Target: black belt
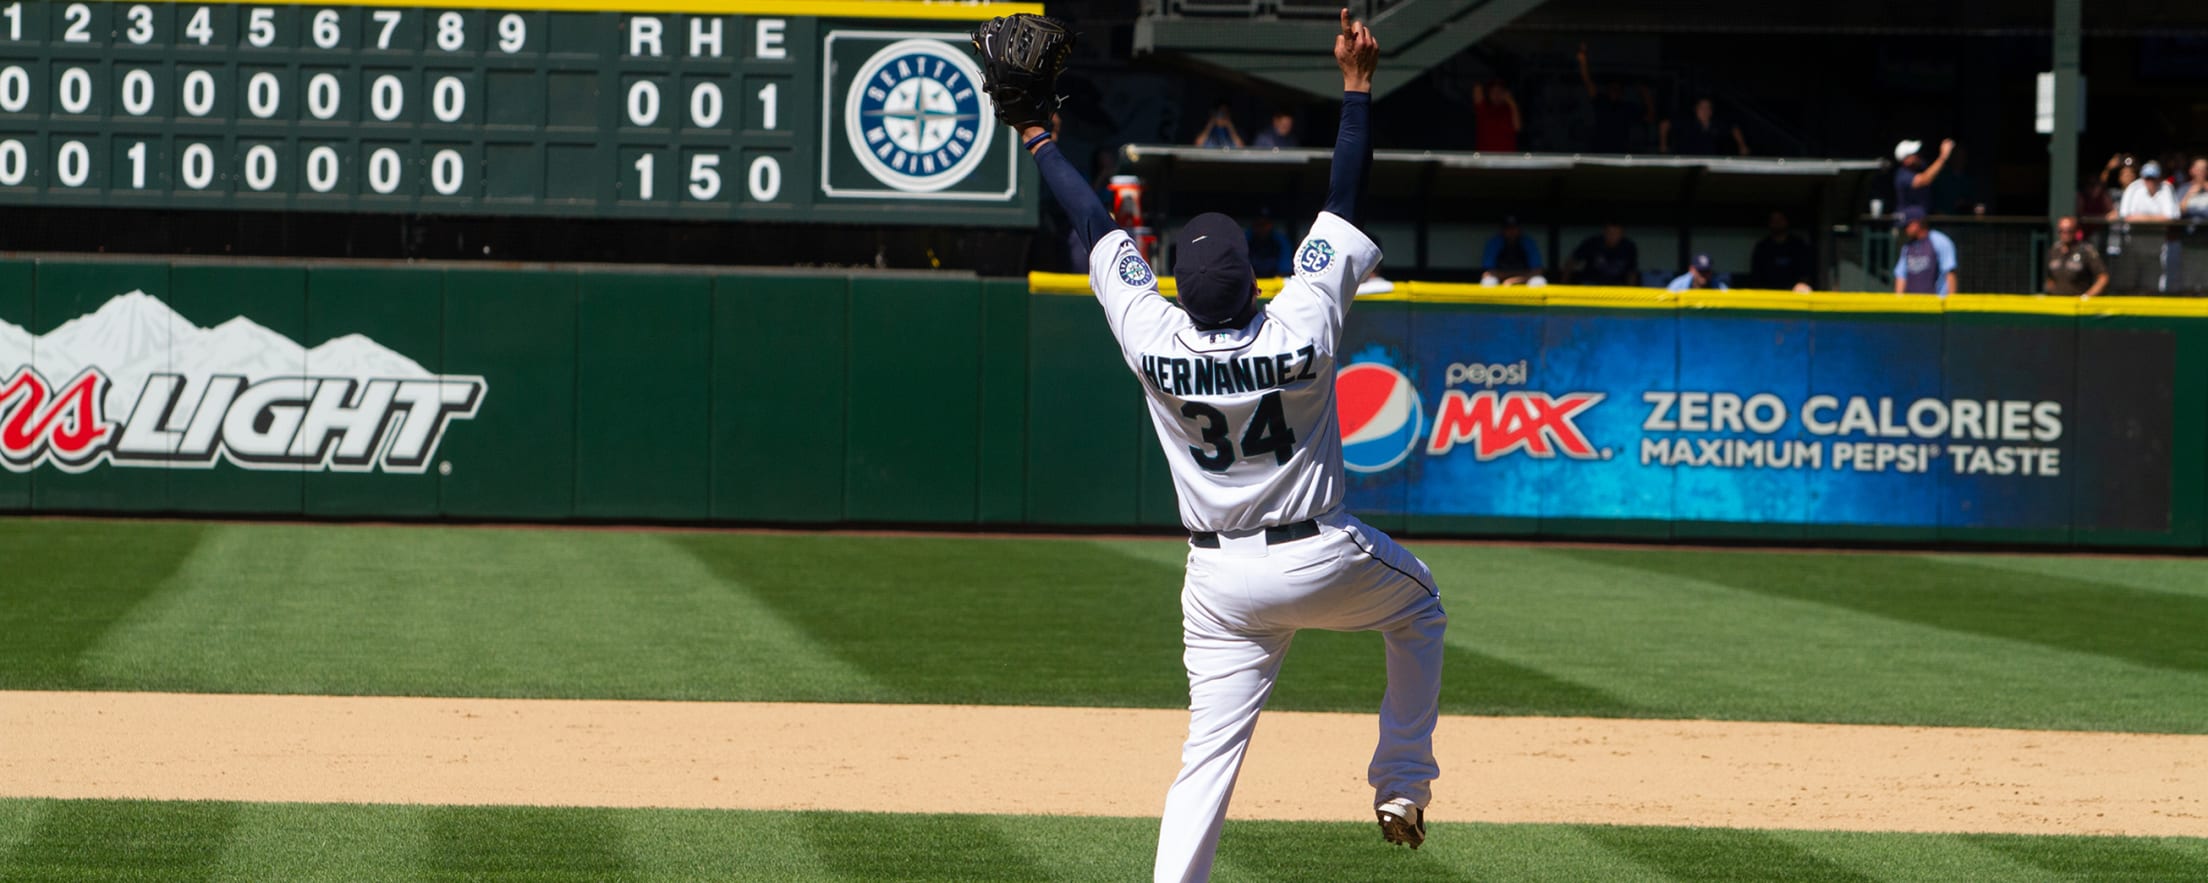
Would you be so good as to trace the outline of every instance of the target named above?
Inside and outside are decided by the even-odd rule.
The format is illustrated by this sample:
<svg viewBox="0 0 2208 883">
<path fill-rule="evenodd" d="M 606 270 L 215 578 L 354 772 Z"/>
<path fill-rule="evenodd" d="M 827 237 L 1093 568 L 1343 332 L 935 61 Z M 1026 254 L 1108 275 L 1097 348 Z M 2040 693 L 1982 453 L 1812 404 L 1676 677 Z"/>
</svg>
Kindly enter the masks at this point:
<svg viewBox="0 0 2208 883">
<path fill-rule="evenodd" d="M 1286 525 L 1265 528 L 1265 541 L 1267 545 L 1278 545 L 1318 535 L 1320 531 L 1320 527 L 1316 520 L 1306 520 Z M 1221 546 L 1218 532 L 1204 531 L 1191 532 L 1190 544 L 1195 547 L 1215 549 Z"/>
</svg>

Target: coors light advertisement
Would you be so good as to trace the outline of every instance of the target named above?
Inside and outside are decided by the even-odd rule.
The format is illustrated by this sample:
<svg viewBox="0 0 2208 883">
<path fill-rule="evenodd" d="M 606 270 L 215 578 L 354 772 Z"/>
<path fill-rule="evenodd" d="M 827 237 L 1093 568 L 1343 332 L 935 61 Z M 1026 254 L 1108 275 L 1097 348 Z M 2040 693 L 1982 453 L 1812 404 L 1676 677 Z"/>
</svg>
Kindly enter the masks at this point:
<svg viewBox="0 0 2208 883">
<path fill-rule="evenodd" d="M 247 469 L 424 472 L 451 421 L 474 417 L 487 392 L 482 377 L 440 375 L 360 334 L 343 335 L 309 348 L 242 316 L 202 329 L 141 290 L 115 296 L 93 313 L 65 322 L 42 336 L 0 320 L 0 466 L 21 473 L 46 465 L 74 473 L 101 467 L 210 468 L 222 461 Z"/>
</svg>

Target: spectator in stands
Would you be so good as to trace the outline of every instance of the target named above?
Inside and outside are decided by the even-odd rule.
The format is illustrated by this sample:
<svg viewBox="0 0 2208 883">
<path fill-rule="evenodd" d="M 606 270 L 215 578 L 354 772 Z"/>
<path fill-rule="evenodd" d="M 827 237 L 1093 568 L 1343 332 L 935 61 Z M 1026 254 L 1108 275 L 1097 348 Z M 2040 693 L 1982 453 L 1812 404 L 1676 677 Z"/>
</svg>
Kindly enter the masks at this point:
<svg viewBox="0 0 2208 883">
<path fill-rule="evenodd" d="M 2138 180 L 2138 165 L 2135 158 L 2126 154 L 2114 154 L 2100 176 L 2100 181 L 2104 189 L 2102 202 L 2106 203 L 2105 218 L 2113 221 L 2121 218 L 2118 207 L 2129 187 Z"/>
<path fill-rule="evenodd" d="M 1257 217 L 1245 232 L 1253 273 L 1257 278 L 1285 277 L 1291 275 L 1292 246 L 1286 233 L 1274 223 L 1271 210 L 1267 207 L 1261 209 Z"/>
<path fill-rule="evenodd" d="M 1599 88 L 1591 74 L 1588 50 L 1585 43 L 1580 43 L 1577 55 L 1580 76 L 1591 104 L 1594 125 L 1588 149 L 1602 153 L 1629 153 L 1634 151 L 1633 137 L 1636 124 L 1656 125 L 1656 113 L 1652 90 L 1646 85 L 1639 86 L 1640 108 L 1635 108 L 1624 96 L 1620 82 L 1612 81 Z"/>
<path fill-rule="evenodd" d="M 1790 218 L 1782 211 L 1772 211 L 1766 224 L 1771 235 L 1759 241 L 1753 251 L 1748 288 L 1805 292 L 1811 291 L 1815 268 L 1812 249 L 1803 238 L 1790 232 Z"/>
<path fill-rule="evenodd" d="M 1483 254 L 1483 285 L 1545 285 L 1544 266 L 1541 253 L 1536 243 L 1523 235 L 1518 220 L 1513 216 L 1504 218 L 1502 229 L 1487 241 Z"/>
<path fill-rule="evenodd" d="M 1946 235 L 1930 228 L 1924 208 L 1913 206 L 1902 210 L 1902 238 L 1894 273 L 1896 294 L 1936 294 L 1942 297 L 1958 292 L 1957 261 L 1954 245 Z"/>
<path fill-rule="evenodd" d="M 1625 235 L 1622 225 L 1612 220 L 1604 224 L 1601 234 L 1587 237 L 1576 247 L 1563 271 L 1563 279 L 1567 284 L 1630 286 L 1639 284 L 1639 269 L 1636 243 Z"/>
<path fill-rule="evenodd" d="M 1687 271 L 1671 281 L 1667 287 L 1669 291 L 1678 292 L 1694 289 L 1710 289 L 1725 290 L 1729 287 L 1716 279 L 1713 259 L 1707 254 L 1696 254 L 1691 261 Z"/>
<path fill-rule="evenodd" d="M 2173 189 L 2164 182 L 2162 168 L 2155 161 L 2149 161 L 2140 166 L 2138 179 L 2127 186 L 2119 203 L 2118 216 L 2125 221 L 2150 221 L 2175 219 L 2179 213 Z"/>
<path fill-rule="evenodd" d="M 2085 237 L 2075 218 L 2063 217 L 2058 220 L 2055 229 L 2056 237 L 2048 255 L 2044 289 L 2046 294 L 2089 298 L 2102 294 L 2109 282 L 2110 274 L 2102 258 Z"/>
<path fill-rule="evenodd" d="M 2179 212 L 2175 189 L 2164 180 L 2162 167 L 2150 159 L 2139 166 L 2139 178 L 2127 186 L 2118 205 L 2117 215 L 2124 223 L 2112 235 L 2112 255 L 2120 249 L 2133 251 L 2134 257 L 2156 240 L 2160 240 L 2151 268 L 2144 270 L 2141 277 L 2134 277 L 2127 269 L 2125 291 L 2147 286 L 2158 292 L 2170 290 L 2170 279 L 2179 278 L 2180 243 L 2175 228 L 2163 230 L 2158 236 L 2153 229 L 2133 230 L 2128 227 L 2128 222 L 2176 220 Z M 2151 282 L 2143 277 L 2151 275 Z"/>
<path fill-rule="evenodd" d="M 1295 132 L 1295 118 L 1293 113 L 1285 108 L 1273 113 L 1270 126 L 1258 134 L 1254 142 L 1253 147 L 1274 149 L 1295 148 L 1299 146 L 1299 140 Z"/>
<path fill-rule="evenodd" d="M 1498 78 L 1483 84 L 1475 84 L 1472 89 L 1475 128 L 1474 137 L 1474 150 L 1484 152 L 1514 152 L 1518 150 L 1518 136 L 1523 127 L 1523 119 L 1519 107 L 1507 86 Z"/>
<path fill-rule="evenodd" d="M 1896 193 L 1895 208 L 1897 216 L 1913 207 L 1929 215 L 1932 209 L 1932 185 L 1946 166 L 1955 148 L 1955 143 L 1951 138 L 1941 141 L 1937 158 L 1928 164 L 1921 155 L 1922 142 L 1915 140 L 1905 140 L 1897 144 L 1894 155 L 1898 164 L 1893 179 Z"/>
<path fill-rule="evenodd" d="M 1194 142 L 1196 147 L 1215 149 L 1240 148 L 1246 146 L 1244 140 L 1232 123 L 1230 102 L 1223 100 L 1218 103 Z"/>
<path fill-rule="evenodd" d="M 2180 217 L 2190 220 L 2208 219 L 2208 157 L 2194 158 L 2189 168 L 2187 183 L 2182 195 L 2178 200 Z"/>
<path fill-rule="evenodd" d="M 1750 152 L 1741 129 L 1736 125 L 1716 119 L 1714 100 L 1706 96 L 1696 99 L 1691 116 L 1684 119 L 1676 126 L 1669 120 L 1663 121 L 1658 128 L 1660 150 L 1665 153 L 1706 156 L 1733 154 L 1748 156 Z"/>
</svg>

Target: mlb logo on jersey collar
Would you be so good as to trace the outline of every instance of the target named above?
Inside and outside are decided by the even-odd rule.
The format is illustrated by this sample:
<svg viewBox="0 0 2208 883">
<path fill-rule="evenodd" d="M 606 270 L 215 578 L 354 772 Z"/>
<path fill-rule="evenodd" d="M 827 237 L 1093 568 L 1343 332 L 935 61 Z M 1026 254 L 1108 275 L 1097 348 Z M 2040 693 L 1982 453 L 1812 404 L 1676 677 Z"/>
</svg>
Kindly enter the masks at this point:
<svg viewBox="0 0 2208 883">
<path fill-rule="evenodd" d="M 1266 314 L 1261 310 L 1252 320 L 1240 327 L 1203 330 L 1192 328 L 1184 329 L 1176 335 L 1177 342 L 1183 347 L 1194 353 L 1205 354 L 1231 351 L 1244 348 L 1255 339 L 1266 320 Z"/>
</svg>

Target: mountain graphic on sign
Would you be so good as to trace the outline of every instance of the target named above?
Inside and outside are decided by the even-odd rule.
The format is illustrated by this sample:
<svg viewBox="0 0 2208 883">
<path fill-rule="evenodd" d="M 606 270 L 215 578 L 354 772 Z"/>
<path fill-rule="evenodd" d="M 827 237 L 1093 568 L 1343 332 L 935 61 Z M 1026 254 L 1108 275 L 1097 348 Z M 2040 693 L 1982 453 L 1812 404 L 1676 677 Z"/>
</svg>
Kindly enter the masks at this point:
<svg viewBox="0 0 2208 883">
<path fill-rule="evenodd" d="M 21 327 L 0 320 L 0 379 L 28 363 L 52 383 L 63 383 L 88 367 L 99 367 L 111 381 L 105 404 L 109 415 L 128 415 L 148 375 L 159 373 L 181 374 L 187 378 L 182 402 L 196 402 L 209 376 L 236 375 L 253 382 L 273 377 L 302 376 L 357 379 L 431 379 L 436 376 L 412 360 L 359 334 L 342 335 L 310 349 L 245 317 L 236 317 L 208 329 L 192 324 L 159 299 L 139 290 L 113 297 L 93 313 L 69 320 L 45 335 L 33 335 Z"/>
</svg>

